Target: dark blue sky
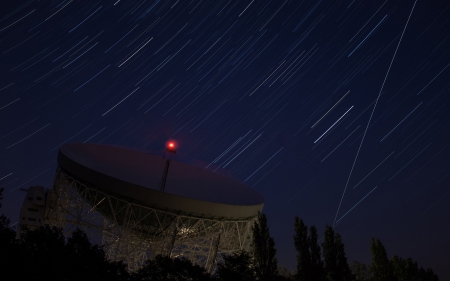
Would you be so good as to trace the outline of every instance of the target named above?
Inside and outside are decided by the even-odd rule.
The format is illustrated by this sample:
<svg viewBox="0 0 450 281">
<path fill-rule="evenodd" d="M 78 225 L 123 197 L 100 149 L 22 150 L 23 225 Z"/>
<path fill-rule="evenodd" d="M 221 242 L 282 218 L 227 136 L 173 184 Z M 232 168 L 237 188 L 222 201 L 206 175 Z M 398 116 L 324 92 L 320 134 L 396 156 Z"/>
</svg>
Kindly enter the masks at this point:
<svg viewBox="0 0 450 281">
<path fill-rule="evenodd" d="M 295 251 L 292 240 L 294 216 L 299 216 L 309 225 L 316 225 L 322 234 L 326 224 L 331 225 L 343 236 L 349 261 L 370 262 L 370 237 L 378 237 L 386 247 L 389 256 L 411 257 L 425 267 L 432 267 L 443 279 L 450 278 L 447 268 L 450 248 L 450 150 L 449 146 L 450 56 L 450 7 L 447 1 L 418 1 L 413 10 L 414 1 L 144 1 L 68 1 L 9 1 L 0 5 L 0 185 L 5 188 L 2 211 L 16 222 L 24 193 L 19 189 L 34 185 L 43 185 L 50 189 L 55 171 L 58 147 L 65 142 L 82 142 L 111 144 L 160 153 L 168 139 L 175 139 L 179 144 L 177 160 L 244 181 L 262 194 L 266 202 L 264 206 L 276 244 L 280 263 L 292 269 L 295 265 Z"/>
</svg>

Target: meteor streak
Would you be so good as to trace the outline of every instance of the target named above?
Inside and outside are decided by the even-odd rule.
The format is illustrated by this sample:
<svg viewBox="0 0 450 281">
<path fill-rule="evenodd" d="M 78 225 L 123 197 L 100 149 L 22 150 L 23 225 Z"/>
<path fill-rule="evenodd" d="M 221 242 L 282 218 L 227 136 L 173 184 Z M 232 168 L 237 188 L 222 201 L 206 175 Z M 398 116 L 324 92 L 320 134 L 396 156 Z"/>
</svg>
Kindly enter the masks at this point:
<svg viewBox="0 0 450 281">
<path fill-rule="evenodd" d="M 337 223 L 343 218 L 351 211 L 362 201 L 371 193 L 377 188 L 377 186 L 373 189 L 357 203 L 348 211 L 338 220 L 335 222 Z"/>
<path fill-rule="evenodd" d="M 367 175 L 357 184 L 355 185 L 353 189 L 354 189 L 363 181 L 374 171 L 383 163 L 396 151 L 394 151 L 388 156 L 380 163 Z"/>
<path fill-rule="evenodd" d="M 352 107 L 344 113 L 337 121 L 322 134 L 314 143 L 317 143 L 328 131 L 332 128 L 347 114 L 354 106 L 350 106 Z"/>
</svg>

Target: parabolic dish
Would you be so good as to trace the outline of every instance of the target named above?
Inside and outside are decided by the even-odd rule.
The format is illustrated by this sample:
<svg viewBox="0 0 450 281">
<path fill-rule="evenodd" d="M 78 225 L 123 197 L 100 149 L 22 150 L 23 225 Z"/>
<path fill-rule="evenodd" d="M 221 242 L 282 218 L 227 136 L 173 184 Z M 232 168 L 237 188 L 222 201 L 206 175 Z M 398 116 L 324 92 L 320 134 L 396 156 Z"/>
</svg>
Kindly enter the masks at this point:
<svg viewBox="0 0 450 281">
<path fill-rule="evenodd" d="M 264 199 L 259 193 L 247 186 L 234 180 L 207 170 L 173 160 L 171 161 L 164 193 L 158 189 L 163 173 L 166 160 L 159 156 L 140 151 L 106 145 L 71 143 L 60 147 L 58 158 L 59 166 L 67 173 L 76 179 L 109 194 L 146 206 L 155 207 L 159 209 L 181 212 L 195 216 L 218 218 L 222 217 L 233 218 L 246 218 L 255 216 L 263 207 Z"/>
</svg>

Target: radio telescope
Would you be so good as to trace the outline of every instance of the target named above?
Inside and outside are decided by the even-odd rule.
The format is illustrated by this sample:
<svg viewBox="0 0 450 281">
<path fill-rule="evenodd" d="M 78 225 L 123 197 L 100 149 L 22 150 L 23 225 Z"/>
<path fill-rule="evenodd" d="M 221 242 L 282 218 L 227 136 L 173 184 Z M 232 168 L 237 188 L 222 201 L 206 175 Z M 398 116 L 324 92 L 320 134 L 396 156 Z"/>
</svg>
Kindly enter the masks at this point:
<svg viewBox="0 0 450 281">
<path fill-rule="evenodd" d="M 256 219 L 258 212 L 262 210 L 264 201 L 261 195 L 247 186 L 231 179 L 194 166 L 161 157 L 138 151 L 106 145 L 72 143 L 63 145 L 59 150 L 57 169 L 52 189 L 48 190 L 44 215 L 45 223 L 63 228 L 67 232 L 71 232 L 76 226 L 84 229 L 92 239 L 100 239 L 109 258 L 113 260 L 124 260 L 132 271 L 141 267 L 147 258 L 159 254 L 174 257 L 183 256 L 204 267 L 211 272 L 223 255 L 240 250 L 249 250 L 250 246 L 251 227 Z M 169 143 L 167 152 L 175 152 L 174 143 Z"/>
</svg>

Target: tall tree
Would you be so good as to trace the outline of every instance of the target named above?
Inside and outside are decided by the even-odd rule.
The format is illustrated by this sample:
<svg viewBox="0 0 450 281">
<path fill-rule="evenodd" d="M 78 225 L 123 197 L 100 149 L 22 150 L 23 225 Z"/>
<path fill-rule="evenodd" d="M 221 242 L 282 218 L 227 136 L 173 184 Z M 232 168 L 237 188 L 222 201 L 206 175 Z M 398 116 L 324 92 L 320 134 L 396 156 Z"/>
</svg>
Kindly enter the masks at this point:
<svg viewBox="0 0 450 281">
<path fill-rule="evenodd" d="M 295 232 L 294 239 L 294 243 L 297 253 L 297 274 L 296 279 L 300 281 L 309 281 L 311 276 L 310 277 L 311 267 L 311 255 L 309 249 L 309 244 L 307 232 L 307 227 L 303 221 L 296 216 L 294 224 Z"/>
<path fill-rule="evenodd" d="M 311 259 L 310 266 L 311 270 L 310 279 L 308 280 L 315 281 L 322 281 L 324 277 L 324 273 L 323 262 L 321 258 L 321 250 L 319 245 L 318 244 L 318 240 L 317 230 L 315 226 L 311 226 L 310 229 L 310 234 L 308 238 L 308 242 L 310 253 Z"/>
<path fill-rule="evenodd" d="M 265 215 L 266 214 L 258 213 L 257 220 L 254 224 L 252 228 L 253 261 L 254 270 L 257 280 L 274 280 L 278 275 L 278 262 L 276 258 L 276 252 L 274 239 L 270 235 L 269 228 L 267 224 L 267 219 Z"/>
<path fill-rule="evenodd" d="M 324 267 L 325 275 L 326 279 L 332 281 L 337 280 L 337 247 L 336 249 L 334 230 L 329 226 L 327 224 L 324 236 L 324 241 L 322 244 L 323 253 Z"/>
<path fill-rule="evenodd" d="M 335 236 L 335 242 L 337 253 L 337 260 L 338 280 L 343 281 L 347 281 L 354 280 L 354 276 L 352 275 L 351 271 L 347 262 L 344 245 L 341 237 L 340 234 L 336 233 Z"/>
<path fill-rule="evenodd" d="M 371 245 L 370 249 L 372 257 L 371 266 L 371 270 L 373 274 L 373 281 L 386 281 L 397 280 L 394 276 L 392 267 L 388 259 L 387 253 L 383 245 L 379 239 L 371 238 Z"/>
<path fill-rule="evenodd" d="M 343 244 L 341 236 L 333 230 L 331 226 L 326 226 L 324 237 L 324 243 L 322 244 L 324 265 L 324 269 L 325 279 L 331 281 L 342 281 L 353 280 L 353 276 L 348 265 L 345 253 L 344 244 Z"/>
</svg>

